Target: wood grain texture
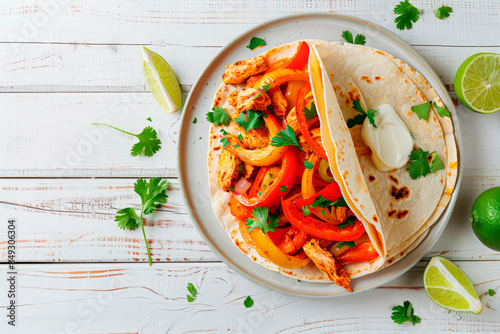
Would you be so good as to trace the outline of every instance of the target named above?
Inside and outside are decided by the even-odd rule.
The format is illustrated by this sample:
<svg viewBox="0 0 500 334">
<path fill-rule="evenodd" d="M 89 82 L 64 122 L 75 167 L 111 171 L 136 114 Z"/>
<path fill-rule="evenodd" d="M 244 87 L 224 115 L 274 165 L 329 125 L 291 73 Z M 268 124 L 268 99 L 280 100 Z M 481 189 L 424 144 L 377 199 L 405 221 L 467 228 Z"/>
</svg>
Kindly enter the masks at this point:
<svg viewBox="0 0 500 334">
<path fill-rule="evenodd" d="M 140 208 L 140 199 L 133 191 L 133 179 L 19 179 L 15 180 L 0 180 L 0 211 L 4 217 L 12 217 L 17 219 L 17 235 L 18 261 L 29 262 L 126 262 L 147 261 L 146 250 L 141 231 L 123 231 L 118 228 L 114 219 L 117 210 L 127 207 Z M 178 183 L 173 180 L 167 204 L 156 211 L 146 223 L 146 231 L 154 261 L 169 262 L 198 261 L 218 261 L 217 257 L 211 252 L 194 227 L 187 213 Z M 487 248 L 478 241 L 473 234 L 469 221 L 470 210 L 473 202 L 479 193 L 491 187 L 500 185 L 500 178 L 485 179 L 466 178 L 453 215 L 439 242 L 426 257 L 445 254 L 449 258 L 455 260 L 500 260 L 500 253 Z M 0 231 L 0 257 L 4 262 L 7 254 L 6 229 Z M 209 200 L 200 197 L 198 205 L 210 205 Z"/>
<path fill-rule="evenodd" d="M 425 263 L 421 263 L 404 275 L 385 286 L 347 298 L 331 299 L 306 299 L 270 291 L 247 281 L 220 263 L 200 264 L 195 267 L 189 264 L 158 264 L 154 266 L 125 264 L 86 264 L 18 265 L 18 333 L 50 332 L 55 333 L 196 333 L 201 332 L 268 333 L 333 333 L 337 332 L 376 333 L 385 333 L 397 331 L 425 333 L 458 332 L 484 333 L 497 331 L 500 325 L 500 293 L 493 297 L 487 295 L 489 288 L 500 291 L 500 267 L 497 262 L 489 261 L 484 263 L 470 262 L 456 262 L 471 279 L 485 306 L 480 315 L 450 312 L 435 305 L 428 297 L 422 285 L 422 275 Z M 413 328 L 409 323 L 397 325 L 390 319 L 392 306 L 402 304 L 404 300 L 410 300 L 422 322 Z M 193 283 L 200 293 L 194 302 L 188 303 L 186 299 L 188 283 Z M 247 296 L 251 296 L 255 303 L 252 308 L 246 309 L 242 303 Z M 2 295 L 0 299 L 0 308 L 6 308 L 6 298 Z M 3 333 L 7 328 L 2 320 L 0 328 Z M 4 280 L 0 280 L 0 289 L 6 289 Z M 6 269 L 2 268 L 0 274 L 4 278 Z M 298 285 L 308 283 L 291 282 Z"/>
<path fill-rule="evenodd" d="M 439 45 L 500 46 L 499 35 L 491 33 L 500 29 L 500 3 L 495 0 L 477 0 L 473 2 L 466 0 L 453 1 L 453 14 L 445 20 L 439 20 L 434 17 L 434 12 L 443 3 L 432 0 L 415 0 L 411 2 L 423 12 L 420 19 L 410 31 L 398 31 L 393 21 L 396 16 L 392 11 L 397 1 L 325 0 L 305 2 L 298 0 L 280 0 L 276 1 L 258 0 L 250 1 L 246 0 L 204 1 L 191 0 L 179 1 L 121 1 L 77 0 L 69 2 L 58 0 L 52 0 L 41 3 L 35 0 L 22 0 L 18 1 L 3 1 L 0 6 L 0 42 L 47 42 L 70 43 L 131 44 L 183 45 L 188 46 L 223 46 L 237 35 L 256 25 L 284 15 L 305 12 L 331 12 L 359 17 L 381 25 L 401 36 L 412 44 L 429 45 Z"/>
<path fill-rule="evenodd" d="M 141 46 L 135 45 L 32 44 L 28 43 L 0 44 L 0 92 L 70 92 L 149 91 L 144 81 L 141 64 L 142 60 Z M 150 47 L 155 51 L 164 56 L 172 67 L 177 76 L 183 90 L 188 91 L 208 63 L 212 60 L 222 47 L 201 47 L 170 45 Z M 456 70 L 466 57 L 479 52 L 500 52 L 500 47 L 459 47 L 437 46 L 415 46 L 416 50 L 421 53 L 436 71 L 443 81 L 451 90 Z M 332 36 L 332 40 L 341 40 L 341 36 Z M 367 45 L 377 47 L 368 40 Z M 249 58 L 254 54 L 248 49 Z"/>
</svg>

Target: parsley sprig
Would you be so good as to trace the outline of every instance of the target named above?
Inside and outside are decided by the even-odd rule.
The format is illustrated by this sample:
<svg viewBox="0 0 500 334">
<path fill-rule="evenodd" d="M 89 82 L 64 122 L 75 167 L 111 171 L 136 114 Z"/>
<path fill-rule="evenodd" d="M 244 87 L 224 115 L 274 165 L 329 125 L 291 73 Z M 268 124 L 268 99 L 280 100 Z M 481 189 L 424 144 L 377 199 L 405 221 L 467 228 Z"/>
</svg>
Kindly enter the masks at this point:
<svg viewBox="0 0 500 334">
<path fill-rule="evenodd" d="M 412 179 L 418 179 L 419 177 L 428 175 L 428 174 L 436 172 L 437 170 L 444 169 L 444 166 L 441 160 L 435 151 L 431 153 L 424 151 L 421 147 L 417 150 L 413 150 L 411 153 L 409 158 L 410 162 L 407 167 L 407 171 Z"/>
<path fill-rule="evenodd" d="M 353 44 L 365 45 L 366 43 L 366 38 L 365 36 L 361 34 L 357 34 L 353 41 L 353 36 L 351 32 L 347 30 L 346 30 L 342 32 L 342 38 L 347 42 Z"/>
<path fill-rule="evenodd" d="M 248 48 L 252 50 L 252 51 L 256 49 L 257 48 L 265 46 L 266 44 L 265 40 L 258 37 L 252 37 L 248 46 L 246 47 Z"/>
<path fill-rule="evenodd" d="M 243 128 L 247 133 L 252 129 L 259 129 L 263 127 L 264 121 L 263 116 L 267 117 L 267 115 L 258 111 L 250 109 L 246 111 L 246 115 L 245 117 L 245 113 L 240 113 L 239 117 L 234 119 L 234 121 L 238 124 L 243 127 Z"/>
<path fill-rule="evenodd" d="M 435 17 L 439 19 L 443 19 L 450 16 L 450 13 L 453 12 L 452 8 L 444 5 L 443 5 L 439 8 L 438 8 L 435 14 Z"/>
<path fill-rule="evenodd" d="M 394 21 L 396 24 L 397 29 L 403 30 L 406 29 L 411 29 L 413 24 L 419 20 L 419 10 L 414 6 L 407 0 L 405 0 L 396 5 L 393 12 L 398 15 Z"/>
<path fill-rule="evenodd" d="M 141 133 L 137 134 L 131 133 L 110 125 L 102 123 L 95 122 L 91 125 L 101 125 L 109 127 L 121 132 L 135 137 L 140 140 L 132 146 L 131 151 L 131 155 L 135 157 L 143 153 L 146 156 L 150 157 L 154 155 L 161 147 L 161 140 L 157 136 L 157 131 L 150 126 L 145 127 Z"/>
<path fill-rule="evenodd" d="M 281 131 L 273 137 L 271 141 L 270 145 L 278 147 L 285 146 L 289 145 L 298 147 L 301 152 L 302 150 L 298 142 L 297 138 L 293 129 L 290 125 L 286 124 L 286 129 L 279 130 Z"/>
<path fill-rule="evenodd" d="M 398 324 L 402 324 L 407 321 L 411 322 L 414 326 L 419 323 L 421 322 L 421 318 L 415 315 L 414 314 L 414 310 L 412 305 L 409 301 L 405 301 L 403 305 L 404 306 L 398 305 L 393 307 L 392 310 L 393 312 L 391 317 L 394 322 Z"/>
<path fill-rule="evenodd" d="M 364 121 L 367 116 L 371 124 L 376 128 L 377 128 L 377 126 L 374 118 L 377 112 L 377 110 L 371 109 L 369 109 L 365 112 L 361 106 L 360 101 L 358 100 L 354 100 L 353 103 L 353 108 L 357 110 L 357 111 L 361 113 L 359 114 L 354 117 L 347 120 L 347 124 L 349 128 L 351 128 L 355 126 L 355 125 L 362 124 Z"/>
<path fill-rule="evenodd" d="M 253 299 L 249 296 L 247 296 L 247 297 L 244 301 L 244 306 L 247 308 L 253 307 L 254 303 Z"/>
<path fill-rule="evenodd" d="M 155 208 L 159 208 L 164 203 L 166 203 L 168 196 L 166 195 L 166 191 L 170 185 L 169 181 L 158 178 L 151 178 L 147 181 L 143 179 L 138 179 L 134 185 L 134 190 L 141 198 L 142 207 L 139 216 L 134 208 L 125 208 L 118 211 L 115 219 L 118 223 L 118 227 L 125 230 L 134 230 L 140 226 L 142 230 L 147 250 L 149 263 L 150 267 L 152 265 L 150 251 L 144 228 L 143 217 L 145 215 L 151 214 Z"/>
<path fill-rule="evenodd" d="M 310 108 L 305 107 L 304 109 L 304 113 L 307 121 L 312 118 L 316 116 L 318 116 L 317 110 L 315 105 L 313 101 L 309 107 Z"/>
<path fill-rule="evenodd" d="M 207 120 L 212 123 L 216 126 L 222 125 L 227 126 L 230 122 L 231 118 L 230 117 L 227 113 L 224 108 L 216 106 L 212 107 L 212 111 L 207 113 L 206 116 Z"/>
<path fill-rule="evenodd" d="M 257 207 L 252 210 L 252 218 L 246 219 L 247 224 L 249 232 L 256 228 L 260 228 L 264 234 L 268 232 L 274 232 L 276 231 L 275 227 L 279 226 L 277 223 L 280 219 L 276 216 L 269 214 L 269 208 L 265 207 Z"/>
<path fill-rule="evenodd" d="M 355 248 L 356 246 L 354 241 L 341 241 L 343 242 L 339 242 L 336 246 L 338 250 L 339 249 L 347 245 L 349 249 Z"/>
</svg>

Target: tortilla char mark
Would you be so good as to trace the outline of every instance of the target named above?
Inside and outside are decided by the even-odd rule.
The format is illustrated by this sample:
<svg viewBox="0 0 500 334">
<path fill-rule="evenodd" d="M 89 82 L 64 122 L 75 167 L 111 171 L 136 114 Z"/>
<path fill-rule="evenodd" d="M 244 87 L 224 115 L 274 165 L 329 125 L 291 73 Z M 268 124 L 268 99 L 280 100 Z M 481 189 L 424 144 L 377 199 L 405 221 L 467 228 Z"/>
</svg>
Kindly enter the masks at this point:
<svg viewBox="0 0 500 334">
<path fill-rule="evenodd" d="M 410 194 L 410 191 L 408 187 L 404 186 L 398 189 L 398 188 L 393 185 L 392 187 L 391 185 L 390 195 L 395 199 L 398 201 L 404 199 L 408 198 Z"/>
<path fill-rule="evenodd" d="M 399 219 L 399 220 L 404 218 L 409 214 L 409 210 L 404 209 L 406 210 L 389 210 L 387 214 L 389 218 L 394 218 Z"/>
</svg>

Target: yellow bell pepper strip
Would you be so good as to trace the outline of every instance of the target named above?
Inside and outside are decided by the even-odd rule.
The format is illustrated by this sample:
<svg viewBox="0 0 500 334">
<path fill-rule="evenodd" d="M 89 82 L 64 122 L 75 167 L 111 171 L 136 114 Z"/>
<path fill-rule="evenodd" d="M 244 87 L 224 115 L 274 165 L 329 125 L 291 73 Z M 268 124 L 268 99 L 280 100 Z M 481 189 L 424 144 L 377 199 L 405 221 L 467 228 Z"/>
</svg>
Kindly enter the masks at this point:
<svg viewBox="0 0 500 334">
<path fill-rule="evenodd" d="M 306 102 L 306 98 L 307 94 L 311 91 L 311 86 L 310 82 L 306 82 L 301 89 L 297 95 L 296 108 L 297 121 L 299 125 L 299 129 L 305 140 L 315 154 L 319 156 L 324 160 L 328 161 L 324 148 L 316 142 L 313 139 L 310 134 L 309 129 L 304 112 Z"/>
<path fill-rule="evenodd" d="M 254 228 L 250 233 L 250 237 L 255 243 L 257 252 L 263 257 L 282 268 L 291 269 L 301 268 L 309 263 L 310 259 L 306 257 L 295 256 L 291 256 L 286 254 L 279 248 L 275 245 L 271 239 L 258 228 Z"/>
<path fill-rule="evenodd" d="M 288 146 L 284 146 L 278 147 L 270 145 L 270 144 L 263 148 L 252 150 L 241 147 L 237 145 L 233 145 L 229 144 L 225 149 L 237 156 L 242 161 L 255 166 L 268 166 L 273 164 L 280 160 L 284 156 L 288 149 Z M 269 131 L 269 138 L 271 139 L 283 129 L 272 113 L 266 111 L 264 119 L 265 124 Z"/>
<path fill-rule="evenodd" d="M 252 209 L 258 206 L 260 207 L 264 206 L 270 208 L 280 202 L 281 198 L 285 196 L 292 188 L 295 182 L 296 176 L 297 175 L 298 161 L 296 151 L 293 147 L 286 152 L 286 153 L 282 160 L 281 168 L 274 182 L 258 195 L 254 197 L 247 197 L 246 195 L 234 193 L 234 196 L 238 202 L 247 207 Z M 285 191 L 280 191 L 283 186 L 288 190 Z"/>
<path fill-rule="evenodd" d="M 269 89 L 271 89 L 292 80 L 308 81 L 309 77 L 307 73 L 303 71 L 299 70 L 289 69 L 279 69 L 264 75 L 254 86 L 255 89 L 259 89 L 260 86 L 270 85 Z"/>
<path fill-rule="evenodd" d="M 304 169 L 301 182 L 301 188 L 302 198 L 306 199 L 310 198 L 316 194 L 313 177 L 314 173 L 314 169 L 317 163 L 320 158 L 313 153 L 309 156 L 308 160 L 314 167 L 310 169 Z M 317 216 L 319 218 L 323 220 L 331 223 L 336 224 L 340 223 L 333 216 L 328 208 L 323 209 L 318 207 L 314 208 L 309 208 L 310 212 Z M 321 213 L 324 209 L 325 214 Z"/>
</svg>

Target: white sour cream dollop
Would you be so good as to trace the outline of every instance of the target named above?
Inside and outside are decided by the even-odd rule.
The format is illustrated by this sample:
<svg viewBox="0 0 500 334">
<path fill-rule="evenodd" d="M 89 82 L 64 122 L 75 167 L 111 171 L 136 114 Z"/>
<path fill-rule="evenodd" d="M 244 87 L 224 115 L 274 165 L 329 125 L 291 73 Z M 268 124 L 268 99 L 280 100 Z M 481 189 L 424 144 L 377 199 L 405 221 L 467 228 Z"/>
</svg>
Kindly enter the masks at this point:
<svg viewBox="0 0 500 334">
<path fill-rule="evenodd" d="M 369 146 L 372 152 L 372 159 L 376 167 L 382 171 L 386 171 L 403 167 L 408 161 L 415 142 L 407 128 L 392 106 L 388 104 L 383 104 L 378 108 L 374 118 L 376 128 L 372 125 L 367 117 L 363 122 L 361 134 L 366 145 Z"/>
</svg>

